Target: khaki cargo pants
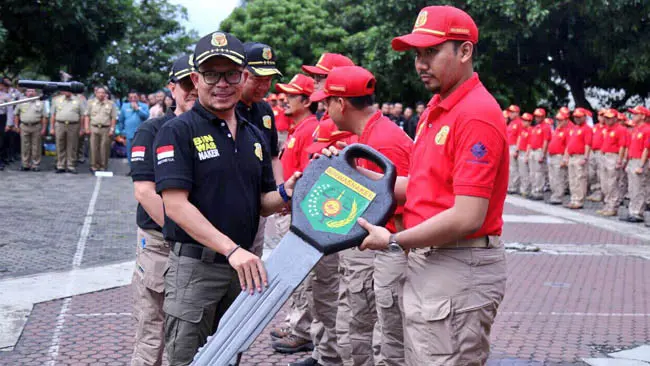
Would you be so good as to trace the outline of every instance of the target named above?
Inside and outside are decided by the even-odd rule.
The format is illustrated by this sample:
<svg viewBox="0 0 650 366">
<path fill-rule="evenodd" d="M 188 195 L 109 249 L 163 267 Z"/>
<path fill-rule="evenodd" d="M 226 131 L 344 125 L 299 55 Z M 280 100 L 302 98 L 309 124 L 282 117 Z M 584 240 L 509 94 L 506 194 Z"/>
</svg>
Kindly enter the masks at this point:
<svg viewBox="0 0 650 366">
<path fill-rule="evenodd" d="M 138 228 L 137 234 L 136 257 L 136 266 L 132 280 L 134 303 L 134 316 L 137 322 L 134 350 L 131 362 L 131 366 L 161 365 L 164 346 L 164 315 L 163 311 L 164 289 L 164 273 L 167 266 L 169 248 L 166 244 L 161 233 L 154 230 L 145 230 Z"/>
<path fill-rule="evenodd" d="M 77 153 L 79 138 L 80 126 L 79 122 L 74 122 L 56 121 L 55 126 L 55 136 L 57 156 L 57 169 L 66 169 L 75 170 L 78 158 Z"/>
<path fill-rule="evenodd" d="M 531 190 L 530 176 L 529 169 L 529 162 L 525 161 L 526 152 L 520 151 L 517 159 L 519 179 L 520 179 L 519 191 L 521 195 L 526 195 L 530 194 Z"/>
<path fill-rule="evenodd" d="M 21 152 L 22 167 L 37 167 L 40 165 L 42 153 L 42 141 L 41 137 L 42 125 L 40 122 L 24 122 L 20 124 Z"/>
<path fill-rule="evenodd" d="M 99 126 L 91 126 L 90 145 L 90 165 L 93 170 L 106 170 L 108 167 L 108 163 L 110 155 L 111 140 L 110 135 L 110 126 L 101 127 Z"/>
<path fill-rule="evenodd" d="M 509 177 L 508 192 L 518 192 L 520 187 L 520 180 L 517 160 L 514 156 L 515 152 L 517 151 L 517 147 L 514 145 L 509 146 L 509 157 L 510 161 L 509 170 Z"/>
<path fill-rule="evenodd" d="M 377 251 L 374 262 L 375 268 L 373 276 L 375 297 L 379 329 L 378 342 L 380 346 L 380 353 L 375 359 L 377 365 L 386 366 L 401 366 L 405 364 L 404 353 L 404 342 L 403 319 L 402 297 L 407 268 L 407 255 L 402 252 L 393 252 Z"/>
<path fill-rule="evenodd" d="M 404 289 L 404 300 L 405 364 L 410 366 L 459 365 L 484 365 L 489 355 L 490 347 L 489 335 L 499 306 L 504 296 L 506 281 L 506 262 L 504 248 L 498 239 L 491 238 L 493 248 L 416 249 L 409 253 L 407 274 Z"/>
<path fill-rule="evenodd" d="M 537 149 L 531 151 L 529 163 L 530 169 L 530 178 L 532 190 L 532 195 L 537 196 L 542 196 L 544 192 L 544 187 L 546 180 L 547 169 L 546 168 L 547 162 L 542 149 Z M 538 160 L 542 158 L 544 159 L 541 162 Z"/>
<path fill-rule="evenodd" d="M 213 335 L 223 315 L 241 291 L 237 273 L 229 264 L 213 262 L 215 253 L 207 248 L 203 249 L 203 259 L 196 259 L 178 255 L 178 245 L 175 245 L 169 256 L 168 268 L 165 274 L 165 298 L 163 308 L 165 315 L 165 349 L 170 366 L 189 365 L 200 347 L 206 343 L 207 337 Z"/>
<path fill-rule="evenodd" d="M 569 159 L 568 171 L 569 179 L 569 185 L 571 197 L 570 203 L 581 205 L 583 205 L 586 196 L 588 185 L 588 179 L 587 175 L 588 167 L 588 163 L 582 164 L 585 155 L 571 155 Z"/>
<path fill-rule="evenodd" d="M 618 154 L 610 153 L 606 153 L 603 157 L 601 168 L 601 186 L 604 196 L 604 210 L 617 211 L 623 197 L 620 185 L 620 181 L 625 173 L 623 169 L 617 169 L 616 166 L 619 156 Z"/>
<path fill-rule="evenodd" d="M 361 251 L 357 248 L 352 248 L 340 253 L 340 264 L 342 271 L 341 283 L 346 283 L 345 287 L 341 286 L 341 290 L 345 292 L 344 302 L 339 301 L 337 319 L 347 314 L 348 324 L 348 333 L 350 348 L 351 363 L 356 366 L 369 365 L 375 365 L 375 354 L 379 354 L 379 344 L 373 338 L 377 322 L 377 313 L 375 299 L 373 274 L 374 270 L 375 251 Z M 340 326 L 337 321 L 337 334 Z"/>
<path fill-rule="evenodd" d="M 567 166 L 562 166 L 563 162 L 563 154 L 557 154 L 555 155 L 550 155 L 549 160 L 549 177 L 551 189 L 552 193 L 550 199 L 551 202 L 561 202 L 565 194 L 566 190 L 568 186 L 567 173 Z"/>
<path fill-rule="evenodd" d="M 647 195 L 647 185 L 650 184 L 650 176 L 645 168 L 642 174 L 635 173 L 636 169 L 641 167 L 641 159 L 631 159 L 628 163 L 626 169 L 628 180 L 628 190 L 630 201 L 628 207 L 630 216 L 637 216 L 643 218 L 646 205 Z"/>
<path fill-rule="evenodd" d="M 600 180 L 600 176 L 599 166 L 602 159 L 602 153 L 599 151 L 592 151 L 589 158 L 588 177 L 589 186 L 589 190 L 591 193 L 590 197 L 602 199 L 602 194 Z"/>
</svg>

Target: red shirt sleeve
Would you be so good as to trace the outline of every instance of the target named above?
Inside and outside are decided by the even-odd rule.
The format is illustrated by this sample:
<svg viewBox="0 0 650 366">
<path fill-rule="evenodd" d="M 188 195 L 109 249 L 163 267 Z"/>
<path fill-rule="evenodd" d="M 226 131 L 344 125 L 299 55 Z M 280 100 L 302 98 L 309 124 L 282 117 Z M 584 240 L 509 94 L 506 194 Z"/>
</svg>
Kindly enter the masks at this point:
<svg viewBox="0 0 650 366">
<path fill-rule="evenodd" d="M 551 127 L 545 124 L 543 128 L 544 130 L 544 140 L 548 142 L 550 142 L 552 136 L 552 132 Z"/>
<path fill-rule="evenodd" d="M 453 170 L 453 183 L 454 195 L 463 195 L 487 198 L 491 197 L 501 159 L 508 158 L 503 156 L 505 140 L 498 132 L 495 126 L 481 120 L 471 120 L 459 125 L 454 137 L 455 141 L 455 158 Z"/>
</svg>

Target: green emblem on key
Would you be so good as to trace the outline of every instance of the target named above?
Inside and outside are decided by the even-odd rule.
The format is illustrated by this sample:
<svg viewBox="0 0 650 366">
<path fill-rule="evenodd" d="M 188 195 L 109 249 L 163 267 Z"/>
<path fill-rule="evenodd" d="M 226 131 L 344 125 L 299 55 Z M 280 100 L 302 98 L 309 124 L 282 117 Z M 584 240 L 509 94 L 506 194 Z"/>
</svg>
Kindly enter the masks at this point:
<svg viewBox="0 0 650 366">
<path fill-rule="evenodd" d="M 329 166 L 324 173 L 318 179 L 300 205 L 308 220 L 315 230 L 325 232 L 344 235 L 349 233 L 359 217 L 363 214 L 375 197 L 375 193 L 334 168 Z"/>
</svg>

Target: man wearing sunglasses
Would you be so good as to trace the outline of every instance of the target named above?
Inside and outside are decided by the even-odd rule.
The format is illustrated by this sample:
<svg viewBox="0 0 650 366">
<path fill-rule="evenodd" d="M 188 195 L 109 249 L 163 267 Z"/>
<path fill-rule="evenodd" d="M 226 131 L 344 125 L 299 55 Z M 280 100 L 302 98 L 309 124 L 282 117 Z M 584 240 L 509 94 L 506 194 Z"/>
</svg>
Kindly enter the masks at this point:
<svg viewBox="0 0 650 366">
<path fill-rule="evenodd" d="M 185 55 L 175 61 L 170 72 L 169 88 L 175 101 L 175 108 L 170 108 L 164 116 L 148 120 L 139 126 L 134 136 L 131 158 L 135 197 L 139 203 L 137 209 L 137 222 L 138 228 L 136 250 L 136 266 L 133 277 L 134 314 L 137 321 L 135 345 L 131 365 L 158 365 L 162 363 L 164 320 L 163 306 L 164 294 L 164 273 L 169 253 L 169 246 L 165 243 L 162 232 L 164 217 L 162 198 L 156 193 L 155 184 L 153 147 L 155 136 L 162 126 L 175 117 L 191 109 L 198 95 L 189 76 L 192 70 L 191 56 Z"/>
<path fill-rule="evenodd" d="M 273 109 L 268 103 L 263 100 L 270 88 L 274 76 L 283 76 L 276 67 L 276 59 L 275 54 L 271 47 L 265 44 L 252 42 L 248 42 L 244 44 L 247 61 L 245 70 L 246 78 L 243 84 L 242 95 L 237 107 L 237 112 L 245 119 L 256 126 L 263 134 L 270 152 L 274 178 L 277 184 L 283 183 L 282 165 L 279 158 L 278 134 Z M 263 252 L 266 218 L 261 217 L 252 249 L 253 253 L 261 257 Z"/>
<path fill-rule="evenodd" d="M 194 50 L 194 65 L 196 70 L 189 74 L 199 96 L 192 109 L 163 125 L 156 138 L 156 190 L 162 197 L 165 213 L 163 231 L 164 237 L 171 247 L 165 279 L 165 346 L 170 366 L 189 365 L 198 349 L 206 343 L 207 337 L 214 333 L 223 314 L 242 291 L 252 294 L 269 285 L 261 258 L 250 252 L 261 216 L 267 216 L 280 210 L 290 200 L 299 172 L 276 188 L 268 145 L 261 131 L 235 111 L 247 76 L 244 72 L 246 58 L 243 44 L 235 37 L 227 33 L 217 31 L 200 39 Z"/>
</svg>

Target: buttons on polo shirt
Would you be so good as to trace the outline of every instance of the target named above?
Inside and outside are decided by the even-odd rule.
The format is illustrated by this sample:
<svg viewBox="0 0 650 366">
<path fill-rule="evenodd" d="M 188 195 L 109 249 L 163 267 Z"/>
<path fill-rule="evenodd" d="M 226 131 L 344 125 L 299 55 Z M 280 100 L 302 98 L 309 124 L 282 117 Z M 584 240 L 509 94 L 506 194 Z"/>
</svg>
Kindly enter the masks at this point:
<svg viewBox="0 0 650 366">
<path fill-rule="evenodd" d="M 221 126 L 224 127 L 225 126 L 225 122 L 221 122 Z"/>
<path fill-rule="evenodd" d="M 229 132 L 227 135 L 230 139 L 232 136 Z"/>
</svg>

